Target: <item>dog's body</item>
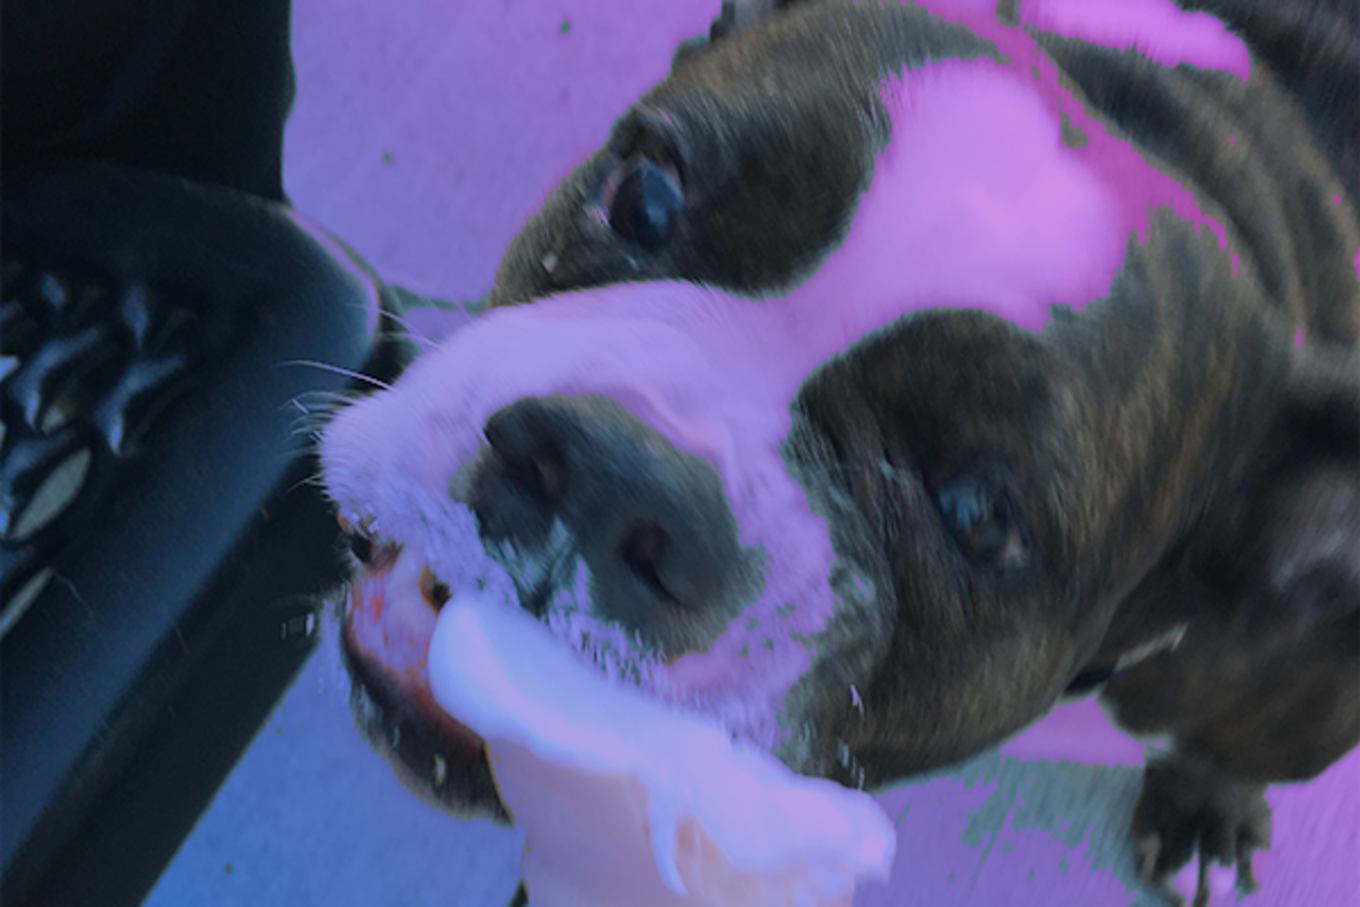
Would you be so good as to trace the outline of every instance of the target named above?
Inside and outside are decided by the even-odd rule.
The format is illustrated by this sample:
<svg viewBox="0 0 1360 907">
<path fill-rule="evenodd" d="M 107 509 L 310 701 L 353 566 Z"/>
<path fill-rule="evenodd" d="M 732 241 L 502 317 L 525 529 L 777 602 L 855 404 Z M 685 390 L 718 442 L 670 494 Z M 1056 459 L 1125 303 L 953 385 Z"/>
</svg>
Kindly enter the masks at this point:
<svg viewBox="0 0 1360 907">
<path fill-rule="evenodd" d="M 1176 756 L 1150 766 L 1134 823 L 1150 879 L 1162 879 L 1196 855 L 1237 863 L 1246 884 L 1253 850 L 1267 842 L 1266 784 L 1313 777 L 1360 741 L 1360 292 L 1356 276 L 1356 114 L 1334 96 L 1354 89 L 1355 16 L 1225 2 L 1221 10 L 1252 50 L 1225 34 L 1193 68 L 1056 34 L 1062 16 L 1007 14 L 951 24 L 915 8 L 798 1 L 727 8 L 708 40 L 681 48 L 670 76 L 621 119 L 607 144 L 563 183 L 507 251 L 485 318 L 418 360 L 395 388 L 340 413 L 322 445 L 328 485 L 370 563 L 389 568 L 387 623 L 404 622 L 417 649 L 450 585 L 499 586 L 575 644 L 619 634 L 608 657 L 772 750 L 794 770 L 869 787 L 964 758 L 1039 718 L 1063 693 L 1098 686 L 1130 730 L 1173 734 Z M 346 645 L 372 726 L 404 728 L 394 755 L 442 803 L 500 812 L 474 737 L 432 709 L 417 672 L 404 674 L 359 594 L 346 626 Z M 403 570 L 428 606 L 390 607 Z"/>
</svg>

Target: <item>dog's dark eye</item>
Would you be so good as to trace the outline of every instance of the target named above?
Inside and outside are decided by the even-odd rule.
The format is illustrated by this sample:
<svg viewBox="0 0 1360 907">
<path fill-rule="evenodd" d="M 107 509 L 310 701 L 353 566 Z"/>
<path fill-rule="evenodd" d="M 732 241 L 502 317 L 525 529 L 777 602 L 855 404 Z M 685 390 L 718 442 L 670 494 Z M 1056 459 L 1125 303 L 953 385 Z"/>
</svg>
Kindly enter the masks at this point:
<svg viewBox="0 0 1360 907">
<path fill-rule="evenodd" d="M 1024 563 L 1026 554 L 1023 539 L 1006 501 L 994 494 L 974 478 L 962 478 L 942 486 L 937 493 L 937 501 L 945 527 L 964 554 L 972 560 L 1000 567 L 1017 567 Z"/>
<path fill-rule="evenodd" d="M 675 219 L 683 205 L 683 196 L 677 175 L 672 168 L 657 163 L 647 158 L 641 158 L 631 165 L 625 164 L 623 173 L 606 204 L 609 225 L 617 235 L 650 251 L 659 247 L 670 238 Z"/>
</svg>

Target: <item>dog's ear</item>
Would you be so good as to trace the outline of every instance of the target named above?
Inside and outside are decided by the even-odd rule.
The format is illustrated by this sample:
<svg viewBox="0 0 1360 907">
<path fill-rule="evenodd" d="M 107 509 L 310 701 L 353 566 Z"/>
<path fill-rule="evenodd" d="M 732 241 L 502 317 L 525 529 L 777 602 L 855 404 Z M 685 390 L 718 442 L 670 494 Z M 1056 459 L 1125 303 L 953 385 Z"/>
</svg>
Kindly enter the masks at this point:
<svg viewBox="0 0 1360 907">
<path fill-rule="evenodd" d="M 672 68 L 686 60 L 706 50 L 712 45 L 734 33 L 778 14 L 781 10 L 807 0 L 723 0 L 721 12 L 713 21 L 707 35 L 701 35 L 681 42 L 673 56 Z"/>
<path fill-rule="evenodd" d="M 1283 402 L 1266 431 L 1263 444 L 1242 481 L 1226 491 L 1222 504 L 1209 514 L 1201 531 L 1198 566 L 1211 585 L 1250 605 L 1242 619 L 1302 630 L 1317 624 L 1351 620 L 1360 606 L 1360 365 L 1352 354 L 1315 353 L 1300 359 L 1283 393 Z"/>
</svg>

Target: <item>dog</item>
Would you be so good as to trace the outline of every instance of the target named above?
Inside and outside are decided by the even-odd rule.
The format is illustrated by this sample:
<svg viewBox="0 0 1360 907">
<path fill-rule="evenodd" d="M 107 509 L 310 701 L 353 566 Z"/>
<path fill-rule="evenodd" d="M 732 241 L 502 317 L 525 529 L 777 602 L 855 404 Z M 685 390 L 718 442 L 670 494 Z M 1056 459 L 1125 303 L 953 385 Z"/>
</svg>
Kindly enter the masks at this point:
<svg viewBox="0 0 1360 907">
<path fill-rule="evenodd" d="M 667 677 L 665 688 L 799 772 L 869 789 L 969 757 L 1034 722 L 1065 695 L 1099 693 L 1129 731 L 1170 734 L 1175 751 L 1148 764 L 1130 832 L 1147 882 L 1176 897 L 1167 880 L 1197 856 L 1203 904 L 1210 862 L 1236 866 L 1240 888 L 1253 891 L 1252 854 L 1269 844 L 1268 784 L 1313 778 L 1360 742 L 1360 328 L 1357 89 L 1360 30 L 1350 4 L 1185 0 L 1227 24 L 1188 59 L 1167 42 L 1109 34 L 1077 4 L 879 4 L 829 0 L 751 0 L 726 4 L 707 36 L 680 45 L 669 75 L 620 118 L 603 147 L 564 179 L 511 243 L 479 320 L 417 358 L 395 385 L 340 410 L 322 436 L 323 476 L 360 566 L 342 628 L 359 723 L 418 793 L 456 814 L 506 820 L 477 737 L 433 704 L 421 663 L 436 612 L 456 590 L 474 585 L 515 602 L 612 670 Z"/>
</svg>

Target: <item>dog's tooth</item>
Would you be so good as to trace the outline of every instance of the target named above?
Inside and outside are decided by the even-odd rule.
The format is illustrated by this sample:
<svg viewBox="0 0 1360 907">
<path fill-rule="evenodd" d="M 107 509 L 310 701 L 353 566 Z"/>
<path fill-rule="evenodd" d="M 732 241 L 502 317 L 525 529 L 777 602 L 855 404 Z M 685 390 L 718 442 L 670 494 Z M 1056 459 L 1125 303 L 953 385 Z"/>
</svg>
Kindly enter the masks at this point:
<svg viewBox="0 0 1360 907">
<path fill-rule="evenodd" d="M 447 777 L 447 764 L 445 759 L 440 755 L 436 753 L 433 757 L 433 767 L 432 778 L 433 786 L 437 788 L 441 786 Z"/>
<path fill-rule="evenodd" d="M 381 715 L 379 708 L 373 698 L 362 684 L 355 683 L 351 687 L 351 708 L 362 726 L 367 729 L 374 727 L 379 723 Z"/>
</svg>

